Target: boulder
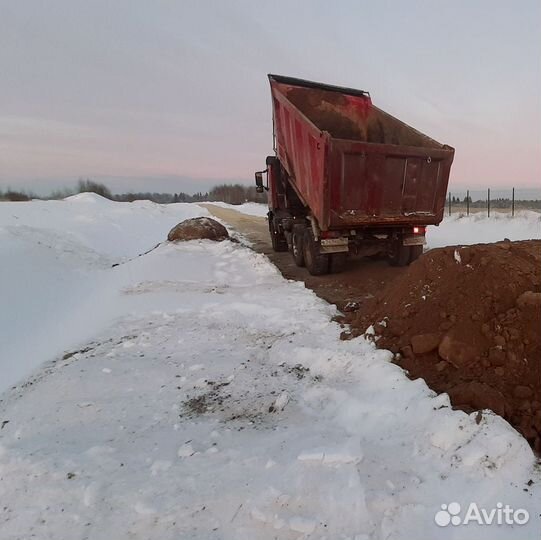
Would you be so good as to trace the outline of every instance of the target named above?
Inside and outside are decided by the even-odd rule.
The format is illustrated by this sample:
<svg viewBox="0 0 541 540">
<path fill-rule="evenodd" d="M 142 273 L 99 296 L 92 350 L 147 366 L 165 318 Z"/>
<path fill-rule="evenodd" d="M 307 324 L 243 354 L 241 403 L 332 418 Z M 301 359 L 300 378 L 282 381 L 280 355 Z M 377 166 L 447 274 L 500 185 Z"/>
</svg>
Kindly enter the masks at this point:
<svg viewBox="0 0 541 540">
<path fill-rule="evenodd" d="M 436 333 L 425 333 L 412 336 L 411 341 L 412 349 L 415 354 L 424 354 L 432 351 L 438 348 L 441 338 L 440 334 Z"/>
<path fill-rule="evenodd" d="M 186 220 L 178 224 L 168 233 L 168 241 L 185 241 L 197 239 L 207 239 L 217 241 L 221 241 L 230 238 L 227 229 L 217 221 L 211 218 L 203 217 L 199 217 Z"/>
<path fill-rule="evenodd" d="M 474 362 L 477 356 L 477 352 L 475 348 L 454 338 L 449 335 L 445 335 L 439 345 L 438 352 L 439 356 L 453 365 L 458 368 L 466 366 Z"/>
</svg>

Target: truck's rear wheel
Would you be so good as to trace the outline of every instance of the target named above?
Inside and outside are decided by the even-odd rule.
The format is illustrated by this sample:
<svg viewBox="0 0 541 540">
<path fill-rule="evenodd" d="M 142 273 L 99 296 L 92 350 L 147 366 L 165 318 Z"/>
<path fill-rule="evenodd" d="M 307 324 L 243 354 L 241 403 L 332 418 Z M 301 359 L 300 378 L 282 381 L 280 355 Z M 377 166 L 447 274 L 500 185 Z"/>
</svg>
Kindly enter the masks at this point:
<svg viewBox="0 0 541 540">
<path fill-rule="evenodd" d="M 276 224 L 274 218 L 269 218 L 269 230 L 271 238 L 272 247 L 275 252 L 283 252 L 288 250 L 287 241 L 283 233 L 279 229 Z"/>
<path fill-rule="evenodd" d="M 292 247 L 291 251 L 295 264 L 300 267 L 304 267 L 305 265 L 303 243 L 304 227 L 294 226 L 293 230 L 292 235 L 291 243 Z"/>
<path fill-rule="evenodd" d="M 406 266 L 410 263 L 411 253 L 410 246 L 404 246 L 401 238 L 393 241 L 390 253 L 388 259 L 390 265 L 400 267 Z"/>
<path fill-rule="evenodd" d="M 306 267 L 311 275 L 322 275 L 328 273 L 329 269 L 329 259 L 328 255 L 320 253 L 319 246 L 315 240 L 311 228 L 306 228 L 303 237 L 303 246 L 304 260 Z"/>
<path fill-rule="evenodd" d="M 415 246 L 411 246 L 410 253 L 410 263 L 415 261 L 416 260 L 422 255 L 423 251 L 423 245 L 413 245 Z"/>
<path fill-rule="evenodd" d="M 330 259 L 329 264 L 330 273 L 339 273 L 344 271 L 346 265 L 348 253 L 334 253 L 329 255 Z"/>
</svg>

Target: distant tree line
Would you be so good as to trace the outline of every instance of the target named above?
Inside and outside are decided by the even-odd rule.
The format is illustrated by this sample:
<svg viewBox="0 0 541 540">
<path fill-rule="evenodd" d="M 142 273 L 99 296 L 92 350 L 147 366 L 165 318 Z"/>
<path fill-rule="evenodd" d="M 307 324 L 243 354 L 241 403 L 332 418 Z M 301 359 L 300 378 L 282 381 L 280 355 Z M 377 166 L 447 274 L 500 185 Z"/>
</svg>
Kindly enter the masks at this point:
<svg viewBox="0 0 541 540">
<path fill-rule="evenodd" d="M 53 191 L 49 196 L 41 197 L 29 191 L 24 191 L 8 189 L 4 191 L 0 190 L 0 200 L 15 201 L 27 201 L 33 199 L 62 199 L 78 193 L 92 192 L 111 200 L 123 202 L 131 202 L 137 200 L 147 200 L 162 204 L 185 202 L 221 201 L 235 205 L 247 202 L 254 202 L 265 203 L 267 198 L 265 193 L 261 194 L 256 192 L 255 186 L 248 186 L 240 184 L 220 184 L 215 186 L 207 192 L 198 192 L 190 195 L 184 192 L 172 193 L 144 192 L 128 192 L 120 194 L 113 194 L 105 184 L 88 179 L 80 178 L 74 188 L 66 188 Z M 469 203 L 470 209 L 483 208 L 487 205 L 484 199 L 473 201 L 471 197 L 465 197 L 451 196 L 451 205 L 456 206 L 465 206 Z M 541 209 L 541 200 L 525 200 L 515 199 L 515 209 Z M 509 209 L 511 205 L 511 198 L 496 198 L 491 200 L 491 208 L 496 209 Z"/>
<path fill-rule="evenodd" d="M 128 193 L 117 194 L 112 197 L 112 200 L 123 202 L 132 202 L 138 200 L 147 200 L 162 204 L 181 202 L 199 202 L 208 200 L 208 194 L 197 193 L 193 195 L 189 195 L 185 193 L 169 193 L 147 192 L 126 192 Z"/>
<path fill-rule="evenodd" d="M 183 192 L 173 193 L 143 192 L 128 192 L 120 194 L 112 194 L 111 190 L 104 184 L 88 179 L 79 179 L 76 188 L 66 188 L 53 191 L 49 196 L 41 197 L 29 191 L 21 191 L 9 189 L 5 191 L 0 190 L 0 200 L 15 201 L 27 201 L 32 199 L 59 200 L 79 193 L 92 192 L 111 200 L 122 202 L 131 202 L 137 200 L 147 200 L 162 204 L 185 202 L 222 201 L 231 204 L 241 204 L 245 202 L 266 202 L 266 195 L 257 193 L 254 186 L 247 186 L 240 184 L 219 184 L 206 193 L 198 192 L 191 195 Z"/>
<path fill-rule="evenodd" d="M 231 204 L 241 204 L 245 202 L 258 202 L 262 203 L 267 201 L 266 194 L 257 193 L 255 186 L 247 186 L 240 184 L 221 184 L 214 187 L 208 192 L 208 201 L 222 201 Z"/>
<path fill-rule="evenodd" d="M 478 208 L 485 208 L 488 202 L 484 199 L 473 201 L 471 197 L 465 197 L 462 199 L 456 196 L 451 196 L 451 205 L 458 206 L 466 206 L 469 202 L 469 207 L 473 209 Z M 515 199 L 514 203 L 515 208 L 530 209 L 541 209 L 541 200 L 527 200 Z M 495 198 L 490 200 L 490 206 L 494 209 L 510 209 L 513 201 L 509 198 L 499 197 L 501 198 Z"/>
<path fill-rule="evenodd" d="M 541 209 L 541 200 L 517 200 L 516 198 L 514 204 L 516 208 Z M 494 209 L 509 209 L 512 204 L 512 200 L 509 198 L 496 198 L 490 200 L 490 206 Z M 470 204 L 470 207 L 475 208 L 484 208 L 487 204 L 486 200 L 478 200 Z"/>
<path fill-rule="evenodd" d="M 472 198 L 470 197 L 464 197 L 464 199 L 462 201 L 459 197 L 455 196 L 452 196 L 451 199 L 452 204 L 458 204 L 462 202 L 465 204 L 469 201 L 470 205 L 472 202 Z"/>
<path fill-rule="evenodd" d="M 9 188 L 5 191 L 0 190 L 0 201 L 27 201 L 36 197 L 30 192 L 13 190 Z"/>
</svg>

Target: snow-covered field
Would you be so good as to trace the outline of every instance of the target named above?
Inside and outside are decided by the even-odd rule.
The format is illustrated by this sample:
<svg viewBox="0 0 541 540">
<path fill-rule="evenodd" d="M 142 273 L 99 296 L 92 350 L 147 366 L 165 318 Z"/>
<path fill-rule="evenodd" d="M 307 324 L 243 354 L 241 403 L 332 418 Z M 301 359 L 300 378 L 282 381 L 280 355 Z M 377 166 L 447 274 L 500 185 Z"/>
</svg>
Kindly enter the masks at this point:
<svg viewBox="0 0 541 540">
<path fill-rule="evenodd" d="M 234 205 L 223 202 L 213 202 L 209 204 L 211 204 L 225 208 L 232 209 L 244 214 L 261 217 L 266 217 L 268 212 L 268 205 L 266 204 L 249 202 L 238 205 Z"/>
<path fill-rule="evenodd" d="M 541 214 L 530 211 L 520 211 L 512 218 L 510 213 L 494 212 L 490 218 L 479 213 L 468 216 L 454 215 L 445 217 L 442 223 L 438 227 L 433 226 L 429 227 L 427 233 L 428 248 L 433 248 L 459 244 L 466 245 L 477 243 L 487 243 L 501 241 L 507 238 L 512 241 L 534 239 L 541 239 Z"/>
<path fill-rule="evenodd" d="M 335 310 L 299 283 L 286 281 L 265 257 L 235 243 L 192 242 L 162 245 L 144 256 L 136 257 L 162 240 L 175 222 L 205 212 L 199 206 L 114 203 L 87 195 L 63 202 L 0 203 L 1 267 L 3 272 L 1 357 L 2 377 L 12 363 L 26 361 L 28 368 L 49 361 L 0 399 L 0 538 L 176 539 L 313 538 L 372 540 L 451 539 L 539 539 L 540 476 L 529 446 L 506 422 L 486 411 L 481 420 L 450 409 L 447 395 L 436 396 L 421 380 L 410 381 L 389 355 L 361 338 L 341 342 L 339 326 L 330 320 Z M 531 518 L 527 525 L 436 525 L 434 515 L 450 502 L 460 502 L 463 512 L 471 501 L 490 512 L 498 503 L 528 510 Z M 54 347 L 45 343 L 51 334 Z"/>
</svg>

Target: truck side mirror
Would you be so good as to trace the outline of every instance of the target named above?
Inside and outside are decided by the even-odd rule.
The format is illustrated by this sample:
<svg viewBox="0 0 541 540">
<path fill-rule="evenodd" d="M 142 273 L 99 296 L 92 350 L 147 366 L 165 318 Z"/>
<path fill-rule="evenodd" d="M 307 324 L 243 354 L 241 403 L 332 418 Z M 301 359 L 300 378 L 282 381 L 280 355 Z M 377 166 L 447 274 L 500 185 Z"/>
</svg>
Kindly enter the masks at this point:
<svg viewBox="0 0 541 540">
<path fill-rule="evenodd" d="M 259 193 L 263 193 L 264 189 L 263 185 L 263 181 L 262 172 L 256 172 L 255 175 L 256 192 Z"/>
</svg>

